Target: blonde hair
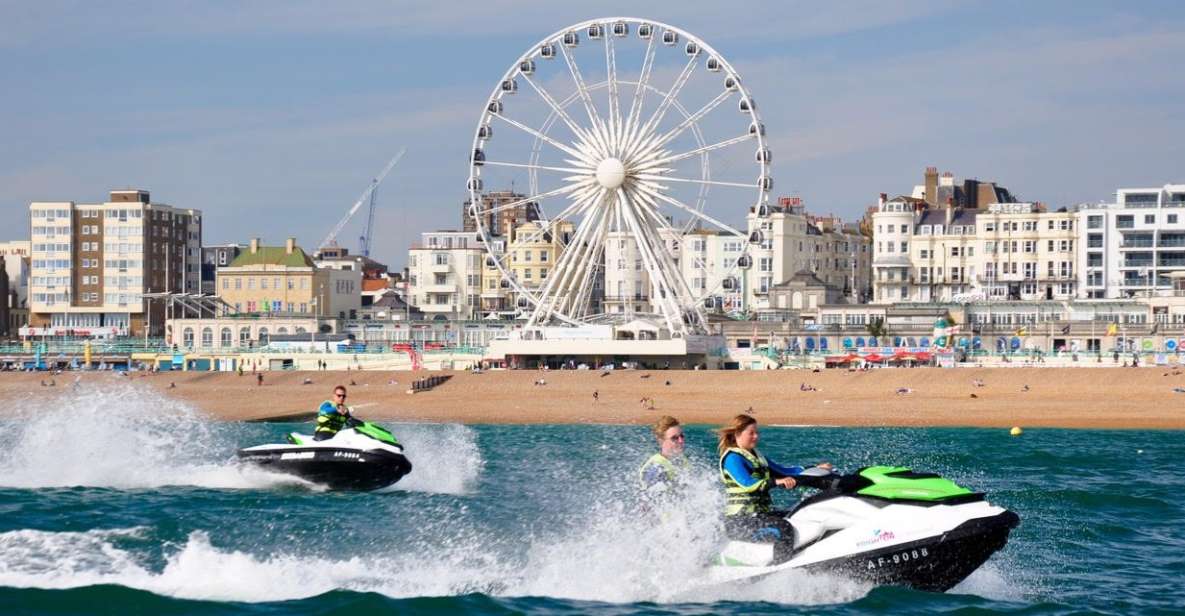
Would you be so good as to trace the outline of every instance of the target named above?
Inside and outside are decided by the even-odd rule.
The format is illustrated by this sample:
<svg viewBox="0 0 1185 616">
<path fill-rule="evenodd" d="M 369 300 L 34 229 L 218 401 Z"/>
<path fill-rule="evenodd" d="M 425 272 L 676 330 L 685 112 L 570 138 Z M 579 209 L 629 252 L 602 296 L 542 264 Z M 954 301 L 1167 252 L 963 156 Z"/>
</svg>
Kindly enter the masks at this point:
<svg viewBox="0 0 1185 616">
<path fill-rule="evenodd" d="M 671 428 L 681 426 L 680 422 L 672 416 L 664 415 L 659 418 L 653 426 L 652 429 L 656 439 L 661 442 L 664 438 L 666 431 Z"/>
<path fill-rule="evenodd" d="M 723 456 L 727 449 L 737 447 L 736 435 L 753 425 L 757 425 L 757 420 L 750 415 L 738 414 L 733 418 L 729 424 L 716 430 L 719 438 L 718 445 L 718 455 Z"/>
</svg>

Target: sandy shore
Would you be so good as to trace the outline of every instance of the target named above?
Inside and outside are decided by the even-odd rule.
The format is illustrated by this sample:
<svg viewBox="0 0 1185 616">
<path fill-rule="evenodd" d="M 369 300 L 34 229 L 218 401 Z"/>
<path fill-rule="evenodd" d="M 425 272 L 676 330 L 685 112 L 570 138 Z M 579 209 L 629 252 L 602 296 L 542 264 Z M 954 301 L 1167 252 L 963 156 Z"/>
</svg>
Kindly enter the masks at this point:
<svg viewBox="0 0 1185 616">
<path fill-rule="evenodd" d="M 257 386 L 252 374 L 204 373 L 166 373 L 125 378 L 137 384 L 191 404 L 220 420 L 245 420 L 314 410 L 338 382 L 350 386 L 350 401 L 358 414 L 367 418 L 475 423 L 647 423 L 662 414 L 673 414 L 687 423 L 718 423 L 749 408 L 763 423 L 853 426 L 949 426 L 1115 428 L 1185 428 L 1185 394 L 1172 391 L 1185 385 L 1185 371 L 1162 368 L 1055 368 L 947 369 L 923 368 L 847 372 L 771 371 L 767 372 L 619 371 L 603 376 L 597 372 L 580 371 L 459 373 L 435 390 L 411 395 L 406 393 L 413 377 L 439 373 L 380 372 L 265 372 L 264 386 Z M 11 400 L 70 395 L 76 374 L 56 376 L 57 387 L 41 387 L 45 374 L 1 374 L 0 399 Z M 108 374 L 82 374 L 81 390 L 124 378 Z M 898 387 L 911 389 L 907 394 L 895 394 Z M 804 383 L 819 391 L 800 391 Z M 533 384 L 544 377 L 546 385 Z"/>
</svg>

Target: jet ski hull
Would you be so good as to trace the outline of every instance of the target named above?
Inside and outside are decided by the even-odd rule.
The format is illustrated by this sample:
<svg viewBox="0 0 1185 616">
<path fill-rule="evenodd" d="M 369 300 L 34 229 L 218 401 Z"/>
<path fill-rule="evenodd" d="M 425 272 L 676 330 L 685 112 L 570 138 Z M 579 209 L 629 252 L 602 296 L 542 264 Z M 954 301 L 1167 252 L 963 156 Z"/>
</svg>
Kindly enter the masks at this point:
<svg viewBox="0 0 1185 616">
<path fill-rule="evenodd" d="M 955 528 L 938 536 L 891 546 L 854 555 L 847 558 L 821 562 L 803 567 L 808 570 L 834 572 L 848 577 L 881 585 L 902 585 L 925 591 L 944 592 L 961 582 L 1004 546 L 1012 529 L 1019 525 L 1019 517 L 1014 512 L 1005 511 L 995 516 L 969 520 Z"/>
<path fill-rule="evenodd" d="M 238 456 L 241 461 L 256 465 L 267 470 L 296 476 L 311 482 L 323 485 L 333 490 L 369 491 L 384 488 L 394 484 L 411 471 L 411 462 L 401 454 L 380 450 L 360 450 L 349 448 L 280 446 L 273 449 L 254 448 L 239 450 Z"/>
</svg>

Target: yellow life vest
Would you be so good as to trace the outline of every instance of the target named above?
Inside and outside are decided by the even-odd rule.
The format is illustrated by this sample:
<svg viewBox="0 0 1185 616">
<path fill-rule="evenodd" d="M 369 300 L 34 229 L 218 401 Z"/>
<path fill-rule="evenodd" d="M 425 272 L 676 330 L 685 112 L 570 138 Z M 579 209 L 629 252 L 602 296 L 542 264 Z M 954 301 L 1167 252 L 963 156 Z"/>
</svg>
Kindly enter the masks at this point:
<svg viewBox="0 0 1185 616">
<path fill-rule="evenodd" d="M 721 479 L 726 489 L 726 499 L 725 516 L 745 514 L 765 513 L 772 510 L 772 501 L 771 492 L 774 482 L 767 460 L 763 455 L 737 447 L 726 449 L 719 461 L 719 468 Z M 743 486 L 725 470 L 724 460 L 731 453 L 735 453 L 745 458 L 752 468 L 751 478 L 757 481 L 749 486 Z"/>
</svg>

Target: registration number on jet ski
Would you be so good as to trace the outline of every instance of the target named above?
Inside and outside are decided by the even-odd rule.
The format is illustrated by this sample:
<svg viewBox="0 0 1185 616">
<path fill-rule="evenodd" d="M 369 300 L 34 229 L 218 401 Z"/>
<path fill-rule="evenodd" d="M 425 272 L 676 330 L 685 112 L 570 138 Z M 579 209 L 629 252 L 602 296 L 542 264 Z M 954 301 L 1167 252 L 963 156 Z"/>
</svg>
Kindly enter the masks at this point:
<svg viewBox="0 0 1185 616">
<path fill-rule="evenodd" d="M 866 569 L 873 570 L 887 566 L 904 563 L 921 559 L 929 556 L 928 548 L 923 547 L 904 551 L 868 560 Z"/>
<path fill-rule="evenodd" d="M 314 457 L 315 452 L 294 452 L 290 453 L 282 453 L 280 460 L 287 460 L 310 459 Z"/>
</svg>

